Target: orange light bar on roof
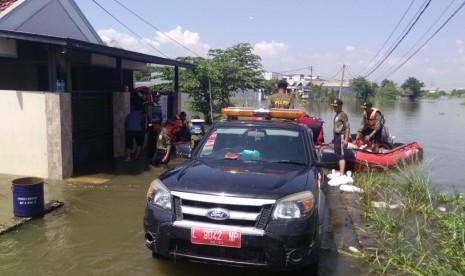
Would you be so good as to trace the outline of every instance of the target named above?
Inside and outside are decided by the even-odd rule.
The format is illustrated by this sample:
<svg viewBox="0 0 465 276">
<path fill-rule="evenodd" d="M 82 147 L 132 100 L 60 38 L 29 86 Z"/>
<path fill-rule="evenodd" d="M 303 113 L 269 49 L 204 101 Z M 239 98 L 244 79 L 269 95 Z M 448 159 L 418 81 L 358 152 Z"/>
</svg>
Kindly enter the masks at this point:
<svg viewBox="0 0 465 276">
<path fill-rule="evenodd" d="M 275 118 L 279 118 L 294 119 L 302 117 L 306 115 L 307 114 L 303 111 L 298 109 L 270 109 L 269 113 L 270 117 Z"/>
<path fill-rule="evenodd" d="M 228 116 L 254 117 L 254 109 L 252 108 L 233 107 L 227 107 L 229 108 L 222 108 L 221 110 L 221 114 Z"/>
<path fill-rule="evenodd" d="M 294 119 L 305 116 L 307 114 L 303 111 L 298 109 L 258 109 L 239 107 L 229 107 L 227 108 L 222 108 L 221 111 L 222 114 L 228 116 L 246 117 L 267 116 L 271 118 Z"/>
</svg>

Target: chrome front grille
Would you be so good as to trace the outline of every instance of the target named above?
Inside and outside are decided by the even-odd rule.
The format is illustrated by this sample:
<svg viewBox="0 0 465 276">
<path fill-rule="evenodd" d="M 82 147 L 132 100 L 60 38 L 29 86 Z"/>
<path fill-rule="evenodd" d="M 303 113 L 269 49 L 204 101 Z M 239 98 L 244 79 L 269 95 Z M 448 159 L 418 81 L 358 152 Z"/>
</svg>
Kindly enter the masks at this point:
<svg viewBox="0 0 465 276">
<path fill-rule="evenodd" d="M 244 198 L 206 195 L 180 192 L 173 191 L 172 194 L 174 198 L 174 211 L 175 219 L 174 224 L 181 227 L 207 227 L 227 229 L 236 229 L 246 233 L 258 235 L 263 234 L 265 228 L 269 219 L 275 200 Z M 207 211 L 218 208 L 228 211 L 229 216 L 227 219 L 221 220 L 212 219 L 207 216 Z"/>
</svg>

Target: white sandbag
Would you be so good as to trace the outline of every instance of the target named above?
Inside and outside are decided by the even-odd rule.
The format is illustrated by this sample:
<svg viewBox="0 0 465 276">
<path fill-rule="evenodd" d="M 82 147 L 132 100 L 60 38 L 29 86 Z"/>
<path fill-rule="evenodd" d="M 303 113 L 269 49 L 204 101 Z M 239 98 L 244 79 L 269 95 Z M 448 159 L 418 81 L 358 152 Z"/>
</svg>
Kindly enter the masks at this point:
<svg viewBox="0 0 465 276">
<path fill-rule="evenodd" d="M 328 183 L 331 186 L 337 186 L 345 184 L 351 184 L 355 182 L 351 176 L 352 175 L 351 171 L 349 171 L 345 174 L 347 175 L 334 176 L 335 175 L 334 173 L 332 178 Z"/>
<path fill-rule="evenodd" d="M 395 209 L 399 208 L 399 205 L 397 204 L 388 204 L 387 202 L 381 201 L 372 201 L 371 203 L 373 207 L 378 208 L 387 208 L 387 207 L 391 209 Z"/>
<path fill-rule="evenodd" d="M 331 179 L 341 176 L 340 172 L 336 172 L 335 169 L 333 169 L 331 174 L 329 174 L 327 175 L 328 179 Z"/>
<path fill-rule="evenodd" d="M 346 192 L 354 192 L 363 193 L 364 191 L 364 190 L 360 188 L 353 185 L 345 184 L 344 184 L 340 186 L 340 190 Z"/>
</svg>

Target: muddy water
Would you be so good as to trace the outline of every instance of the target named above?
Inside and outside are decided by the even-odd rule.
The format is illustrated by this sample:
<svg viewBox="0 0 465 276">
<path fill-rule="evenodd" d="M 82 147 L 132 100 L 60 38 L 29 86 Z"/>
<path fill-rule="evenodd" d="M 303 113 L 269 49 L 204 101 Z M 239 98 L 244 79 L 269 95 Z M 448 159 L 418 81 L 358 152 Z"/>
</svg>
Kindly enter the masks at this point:
<svg viewBox="0 0 465 276">
<path fill-rule="evenodd" d="M 154 260 L 144 244 L 144 234 L 142 224 L 146 191 L 151 180 L 160 173 L 159 169 L 147 169 L 143 162 L 128 164 L 120 161 L 112 173 L 91 175 L 64 182 L 47 182 L 46 187 L 46 201 L 58 197 L 67 205 L 56 212 L 22 226 L 13 232 L 0 236 L 0 275 L 221 275 L 283 275 L 278 273 L 268 273 L 246 269 L 222 267 L 168 260 Z M 347 218 L 333 217 L 336 222 L 330 231 L 342 233 L 335 237 L 331 234 L 321 258 L 321 275 L 359 275 L 358 261 L 345 256 L 336 255 L 338 245 L 344 240 L 348 241 L 353 234 L 347 224 Z M 11 196 L 2 192 L 2 214 L 0 218 L 11 217 L 12 207 L 4 202 L 11 202 Z M 0 183 L 11 183 L 11 179 L 7 178 L 0 179 Z M 91 182 L 99 184 L 85 184 L 81 181 Z"/>
</svg>

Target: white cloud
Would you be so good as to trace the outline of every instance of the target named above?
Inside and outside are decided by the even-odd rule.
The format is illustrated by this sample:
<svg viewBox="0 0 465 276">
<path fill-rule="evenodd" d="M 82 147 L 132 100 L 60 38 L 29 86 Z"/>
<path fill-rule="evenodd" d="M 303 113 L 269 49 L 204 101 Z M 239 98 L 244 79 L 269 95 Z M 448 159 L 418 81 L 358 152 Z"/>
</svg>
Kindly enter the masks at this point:
<svg viewBox="0 0 465 276">
<path fill-rule="evenodd" d="M 113 29 L 107 29 L 105 30 L 99 30 L 98 33 L 101 38 L 105 44 L 114 47 L 122 48 L 128 50 L 141 52 L 153 54 L 157 52 L 149 45 L 151 45 L 156 48 L 159 47 L 159 43 L 153 40 L 145 39 L 145 42 L 129 34 L 119 32 Z"/>
<path fill-rule="evenodd" d="M 456 44 L 458 49 L 457 52 L 459 55 L 463 55 L 465 50 L 465 45 L 463 41 L 459 39 L 457 41 L 456 39 Z"/>
<path fill-rule="evenodd" d="M 295 62 L 294 58 L 289 51 L 289 47 L 285 43 L 272 41 L 271 42 L 261 41 L 263 42 L 256 43 L 253 47 L 254 53 L 262 58 L 262 64 L 266 70 L 273 71 L 283 71 L 295 68 L 296 67 L 292 67 Z"/>
<path fill-rule="evenodd" d="M 175 43 L 170 39 L 173 39 L 184 45 L 188 46 L 189 45 L 194 45 L 198 44 L 200 39 L 200 35 L 198 33 L 192 32 L 188 30 L 183 31 L 180 25 L 175 28 L 167 32 L 161 32 L 157 31 L 156 34 L 156 40 L 160 42 L 161 43 Z"/>
<path fill-rule="evenodd" d="M 355 48 L 353 46 L 349 45 L 348 45 L 344 48 L 345 52 L 351 53 L 349 52 L 354 52 Z"/>
<path fill-rule="evenodd" d="M 270 41 L 272 42 L 268 42 L 262 41 L 264 42 L 256 43 L 254 46 L 254 51 L 255 53 L 263 58 L 273 57 L 277 57 L 283 55 L 288 55 L 288 46 L 285 44 L 280 42 Z"/>
<path fill-rule="evenodd" d="M 210 47 L 209 45 L 200 42 L 200 34 L 186 30 L 183 31 L 181 27 L 177 26 L 176 28 L 164 33 L 160 32 L 156 32 L 155 37 L 151 38 L 144 37 L 142 40 L 133 36 L 133 35 L 117 31 L 112 29 L 98 30 L 98 33 L 104 42 L 109 46 L 122 48 L 128 50 L 149 54 L 160 56 L 159 50 L 171 58 L 175 58 L 179 56 L 192 56 L 193 54 L 172 40 L 175 40 L 197 54 L 205 57 Z"/>
</svg>

